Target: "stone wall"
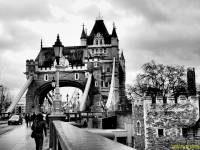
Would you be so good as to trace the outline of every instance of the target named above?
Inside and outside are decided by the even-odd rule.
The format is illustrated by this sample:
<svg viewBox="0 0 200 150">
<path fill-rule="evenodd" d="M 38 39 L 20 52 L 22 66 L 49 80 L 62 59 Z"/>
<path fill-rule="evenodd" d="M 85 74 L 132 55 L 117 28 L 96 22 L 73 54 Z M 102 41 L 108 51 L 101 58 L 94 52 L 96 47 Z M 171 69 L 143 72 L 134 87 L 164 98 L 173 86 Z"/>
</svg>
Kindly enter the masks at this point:
<svg viewBox="0 0 200 150">
<path fill-rule="evenodd" d="M 186 145 L 186 143 L 190 143 L 193 141 L 185 139 L 182 135 L 182 130 L 183 128 L 187 128 L 195 124 L 199 117 L 199 106 L 198 99 L 195 97 L 191 97 L 188 99 L 185 98 L 181 100 L 179 97 L 178 103 L 169 103 L 163 104 L 163 103 L 156 101 L 158 102 L 153 104 L 148 100 L 144 100 L 145 128 L 146 132 L 145 136 L 146 140 L 146 149 L 151 150 L 165 150 L 172 149 L 173 145 L 182 144 L 182 145 Z M 158 129 L 162 129 L 164 134 L 163 136 L 159 136 L 158 133 Z M 194 144 L 194 140 L 193 143 L 191 144 Z"/>
<path fill-rule="evenodd" d="M 144 150 L 145 148 L 145 138 L 144 123 L 144 116 L 143 111 L 144 113 L 143 105 L 133 105 L 133 116 L 134 132 L 135 130 L 134 135 L 134 148 L 136 148 L 138 150 Z M 139 135 L 137 132 L 138 128 L 137 130 L 137 122 L 140 122 L 140 128 L 141 132 Z"/>
<path fill-rule="evenodd" d="M 124 111 L 125 112 L 118 111 L 117 113 L 116 111 L 117 121 L 117 128 L 120 129 L 125 129 L 125 123 L 132 123 L 132 112 L 128 112 Z"/>
</svg>

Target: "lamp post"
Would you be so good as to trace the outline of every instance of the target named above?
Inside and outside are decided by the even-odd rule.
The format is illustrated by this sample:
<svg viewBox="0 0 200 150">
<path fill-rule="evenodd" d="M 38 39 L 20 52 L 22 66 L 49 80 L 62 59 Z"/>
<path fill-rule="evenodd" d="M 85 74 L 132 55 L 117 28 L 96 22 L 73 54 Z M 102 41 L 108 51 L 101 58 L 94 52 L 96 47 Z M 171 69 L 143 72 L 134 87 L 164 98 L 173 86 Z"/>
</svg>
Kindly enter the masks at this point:
<svg viewBox="0 0 200 150">
<path fill-rule="evenodd" d="M 80 110 L 80 106 L 79 97 L 79 92 L 77 95 L 78 100 L 77 104 L 78 102 L 77 107 L 76 109 L 79 111 Z"/>
<path fill-rule="evenodd" d="M 59 70 L 61 67 L 60 63 L 59 63 L 62 53 L 63 47 L 64 47 L 61 42 L 59 38 L 59 36 L 58 34 L 57 39 L 54 45 L 53 46 L 55 56 L 57 65 L 55 65 L 56 71 L 56 85 L 54 81 L 52 82 L 52 86 L 54 83 L 55 89 L 55 98 L 53 102 L 54 110 L 55 113 L 60 113 L 61 111 L 61 98 L 60 94 L 59 81 Z"/>
<path fill-rule="evenodd" d="M 67 101 L 67 105 L 68 103 L 68 99 L 69 95 L 68 94 L 66 95 Z"/>
</svg>

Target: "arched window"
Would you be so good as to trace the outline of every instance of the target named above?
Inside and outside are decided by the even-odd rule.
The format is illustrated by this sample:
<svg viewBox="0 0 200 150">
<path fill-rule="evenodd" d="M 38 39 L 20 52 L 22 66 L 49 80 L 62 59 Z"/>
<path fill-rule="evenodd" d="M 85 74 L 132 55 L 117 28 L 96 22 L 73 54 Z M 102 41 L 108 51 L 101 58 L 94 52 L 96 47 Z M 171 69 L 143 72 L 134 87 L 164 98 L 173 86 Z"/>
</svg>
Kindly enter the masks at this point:
<svg viewBox="0 0 200 150">
<path fill-rule="evenodd" d="M 137 123 L 137 135 L 141 135 L 141 125 L 139 121 Z"/>
<path fill-rule="evenodd" d="M 96 39 L 95 43 L 96 41 L 96 45 L 98 45 L 98 40 Z"/>
<path fill-rule="evenodd" d="M 102 45 L 102 39 L 100 39 L 100 45 Z"/>
<path fill-rule="evenodd" d="M 75 73 L 75 80 L 79 80 L 79 73 Z"/>
<path fill-rule="evenodd" d="M 45 74 L 44 77 L 44 81 L 48 81 L 49 79 L 49 78 L 48 74 Z"/>
<path fill-rule="evenodd" d="M 98 81 L 95 81 L 95 87 L 98 87 Z"/>
</svg>

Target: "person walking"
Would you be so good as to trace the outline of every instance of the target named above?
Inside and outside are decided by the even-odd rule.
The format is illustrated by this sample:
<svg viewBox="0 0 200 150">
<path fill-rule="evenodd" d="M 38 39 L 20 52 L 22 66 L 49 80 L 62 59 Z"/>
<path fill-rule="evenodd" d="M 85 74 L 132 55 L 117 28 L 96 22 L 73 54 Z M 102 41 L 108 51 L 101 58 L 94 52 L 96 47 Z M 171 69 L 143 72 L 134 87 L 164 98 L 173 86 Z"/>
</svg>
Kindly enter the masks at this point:
<svg viewBox="0 0 200 150">
<path fill-rule="evenodd" d="M 30 114 L 28 112 L 25 116 L 25 120 L 28 128 L 28 125 L 31 126 L 30 123 L 31 119 L 30 121 Z"/>
<path fill-rule="evenodd" d="M 31 128 L 35 134 L 34 133 L 34 138 L 36 146 L 36 150 L 42 150 L 44 137 L 43 130 L 45 134 L 45 138 L 47 135 L 46 124 L 44 120 L 43 119 L 43 115 L 40 113 L 38 113 L 36 118 L 33 123 Z"/>
<path fill-rule="evenodd" d="M 34 122 L 34 120 L 35 120 L 37 115 L 36 115 L 35 111 L 31 116 L 31 121 Z"/>
<path fill-rule="evenodd" d="M 47 129 L 49 129 L 49 115 L 52 115 L 49 113 L 47 113 L 46 118 Z"/>
</svg>

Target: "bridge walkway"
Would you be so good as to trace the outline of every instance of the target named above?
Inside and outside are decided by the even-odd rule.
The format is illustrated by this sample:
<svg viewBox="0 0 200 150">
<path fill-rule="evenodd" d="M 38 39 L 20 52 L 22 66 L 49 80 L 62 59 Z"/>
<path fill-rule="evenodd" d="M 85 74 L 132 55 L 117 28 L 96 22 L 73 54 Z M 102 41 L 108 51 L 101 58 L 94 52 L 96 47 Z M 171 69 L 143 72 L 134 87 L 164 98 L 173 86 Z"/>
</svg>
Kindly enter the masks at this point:
<svg viewBox="0 0 200 150">
<path fill-rule="evenodd" d="M 31 135 L 32 131 L 30 127 L 27 127 L 25 123 L 22 124 L 24 125 L 18 125 L 20 126 L 7 133 L 0 136 L 0 149 L 3 150 L 34 150 L 36 149 L 35 144 L 35 142 L 33 138 L 31 138 Z M 44 138 L 43 149 L 44 150 L 49 150 L 49 130 L 48 133 L 47 137 Z"/>
</svg>

